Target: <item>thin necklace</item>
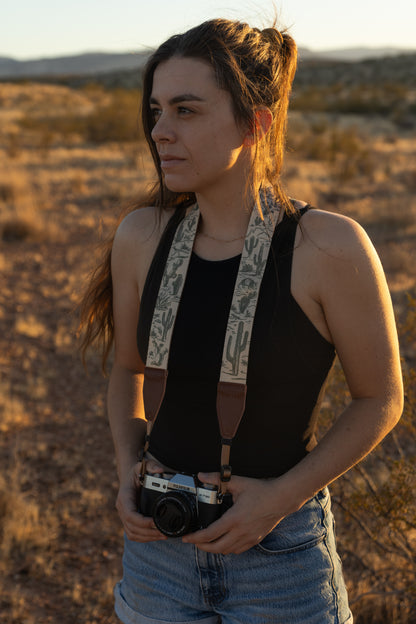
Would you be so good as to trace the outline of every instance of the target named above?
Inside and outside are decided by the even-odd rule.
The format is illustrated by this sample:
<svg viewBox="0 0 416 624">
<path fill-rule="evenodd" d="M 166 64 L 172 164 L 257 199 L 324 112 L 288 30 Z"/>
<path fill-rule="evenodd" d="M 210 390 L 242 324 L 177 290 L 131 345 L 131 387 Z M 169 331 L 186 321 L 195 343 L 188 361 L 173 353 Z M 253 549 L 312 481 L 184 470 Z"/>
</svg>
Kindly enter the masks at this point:
<svg viewBox="0 0 416 624">
<path fill-rule="evenodd" d="M 229 243 L 244 239 L 245 237 L 245 235 L 236 238 L 230 239 L 220 239 L 202 232 L 198 232 L 199 235 L 216 241 L 219 242 L 225 243 Z"/>
</svg>

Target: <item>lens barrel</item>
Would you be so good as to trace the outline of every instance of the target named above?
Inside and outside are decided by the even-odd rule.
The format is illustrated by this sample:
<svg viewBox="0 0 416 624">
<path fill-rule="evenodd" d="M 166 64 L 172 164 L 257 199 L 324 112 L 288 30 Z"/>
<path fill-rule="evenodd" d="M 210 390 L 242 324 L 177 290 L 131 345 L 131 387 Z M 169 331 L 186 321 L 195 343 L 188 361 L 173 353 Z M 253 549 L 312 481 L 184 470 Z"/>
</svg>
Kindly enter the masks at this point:
<svg viewBox="0 0 416 624">
<path fill-rule="evenodd" d="M 184 492 L 169 492 L 171 493 L 162 494 L 155 502 L 152 515 L 156 526 L 163 534 L 172 537 L 179 537 L 191 532 L 196 528 L 197 516 L 197 512 L 195 496 Z"/>
</svg>

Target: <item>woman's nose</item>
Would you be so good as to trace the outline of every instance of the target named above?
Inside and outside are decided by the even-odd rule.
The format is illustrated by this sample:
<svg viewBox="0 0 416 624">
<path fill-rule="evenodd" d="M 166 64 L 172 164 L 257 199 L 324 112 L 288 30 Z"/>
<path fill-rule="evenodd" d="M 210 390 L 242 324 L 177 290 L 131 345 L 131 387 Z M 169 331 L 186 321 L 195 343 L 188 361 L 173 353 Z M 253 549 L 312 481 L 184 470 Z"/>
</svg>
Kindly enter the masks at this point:
<svg viewBox="0 0 416 624">
<path fill-rule="evenodd" d="M 152 138 L 154 142 L 171 142 L 175 140 L 175 135 L 171 124 L 165 115 L 161 114 L 155 123 L 151 133 Z"/>
</svg>

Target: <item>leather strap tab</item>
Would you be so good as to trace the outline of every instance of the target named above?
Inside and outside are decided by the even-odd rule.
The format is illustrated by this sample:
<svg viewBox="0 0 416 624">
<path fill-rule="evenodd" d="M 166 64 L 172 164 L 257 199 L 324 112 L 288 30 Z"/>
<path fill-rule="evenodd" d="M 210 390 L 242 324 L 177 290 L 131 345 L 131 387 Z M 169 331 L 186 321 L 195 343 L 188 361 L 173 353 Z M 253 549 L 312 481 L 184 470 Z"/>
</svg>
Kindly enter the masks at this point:
<svg viewBox="0 0 416 624">
<path fill-rule="evenodd" d="M 145 442 L 143 448 L 139 454 L 139 462 L 141 462 L 140 475 L 140 482 L 143 483 L 144 478 L 146 471 L 146 454 L 149 447 L 150 441 L 150 435 L 153 427 L 154 421 L 147 420 L 147 430 L 145 438 Z"/>
<path fill-rule="evenodd" d="M 230 481 L 232 473 L 232 469 L 229 463 L 230 459 L 230 453 L 232 441 L 231 439 L 224 439 L 223 437 L 222 441 L 221 456 L 221 466 L 220 479 L 222 483 L 226 483 L 226 482 Z"/>
<path fill-rule="evenodd" d="M 247 388 L 246 384 L 220 381 L 217 388 L 217 401 L 216 405 L 220 431 L 222 438 L 231 439 L 235 436 L 245 409 Z"/>
<path fill-rule="evenodd" d="M 146 420 L 152 422 L 155 420 L 161 405 L 165 393 L 168 371 L 164 369 L 146 366 L 144 373 L 143 396 Z"/>
<path fill-rule="evenodd" d="M 227 464 L 223 464 L 225 465 L 221 465 L 221 469 L 220 476 L 221 483 L 226 483 L 230 481 L 232 474 L 232 469 L 231 465 Z"/>
<path fill-rule="evenodd" d="M 230 460 L 230 453 L 232 441 L 231 439 L 222 439 L 221 444 L 221 465 L 228 465 Z"/>
<path fill-rule="evenodd" d="M 227 490 L 227 484 L 230 480 L 232 475 L 232 468 L 229 462 L 230 458 L 230 454 L 232 439 L 222 439 L 221 456 L 220 483 L 219 488 L 219 493 L 220 499 L 226 494 Z"/>
</svg>

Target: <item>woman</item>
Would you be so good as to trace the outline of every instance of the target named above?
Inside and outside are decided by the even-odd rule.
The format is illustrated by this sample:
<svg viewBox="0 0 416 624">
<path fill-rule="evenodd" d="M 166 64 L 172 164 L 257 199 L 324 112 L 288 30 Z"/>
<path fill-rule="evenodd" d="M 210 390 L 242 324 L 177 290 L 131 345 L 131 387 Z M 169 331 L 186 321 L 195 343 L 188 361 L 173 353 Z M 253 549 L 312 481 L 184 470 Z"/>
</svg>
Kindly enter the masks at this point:
<svg viewBox="0 0 416 624">
<path fill-rule="evenodd" d="M 104 351 L 108 353 L 114 326 L 115 356 L 108 389 L 109 418 L 116 452 L 120 484 L 117 506 L 126 533 L 123 580 L 116 586 L 116 613 L 125 624 L 169 622 L 319 624 L 352 622 L 334 538 L 327 485 L 363 458 L 394 427 L 402 411 L 402 389 L 396 332 L 390 298 L 379 260 L 364 231 L 351 219 L 317 210 L 286 197 L 280 183 L 288 101 L 296 64 L 296 45 L 290 36 L 271 28 L 260 31 L 242 23 L 216 19 L 168 40 L 151 56 L 145 71 L 143 94 L 143 123 L 160 181 L 142 209 L 130 213 L 118 228 L 109 257 L 90 286 L 84 304 L 85 347 L 96 337 L 104 339 Z M 215 485 L 233 499 L 215 521 L 170 539 L 153 512 L 140 513 L 147 474 L 164 481 L 166 472 L 196 475 L 207 491 Z M 353 399 L 327 434 L 318 443 L 314 437 L 319 397 L 337 351 Z M 245 351 L 245 376 L 238 387 L 242 419 L 224 436 L 223 423 L 234 409 L 225 405 L 220 389 L 224 366 Z M 142 389 L 145 371 L 164 371 L 155 409 L 146 407 L 146 416 L 152 419 L 147 438 Z M 245 280 L 237 308 L 232 293 L 249 254 L 256 270 L 264 259 L 257 295 Z M 177 243 L 178 232 L 194 218 L 195 228 L 186 252 L 189 265 L 180 276 L 178 256 L 168 256 Z M 154 318 L 159 313 L 164 325 L 159 335 L 169 375 L 153 356 Z M 174 293 L 183 281 L 177 309 L 172 310 L 161 288 L 169 279 Z M 250 235 L 253 217 L 266 234 L 261 243 Z M 255 310 L 251 329 L 242 324 L 252 298 Z M 230 336 L 227 327 L 235 310 L 237 332 Z M 152 378 L 147 376 L 148 396 L 153 392 Z M 143 461 L 137 459 L 145 446 Z"/>
</svg>

